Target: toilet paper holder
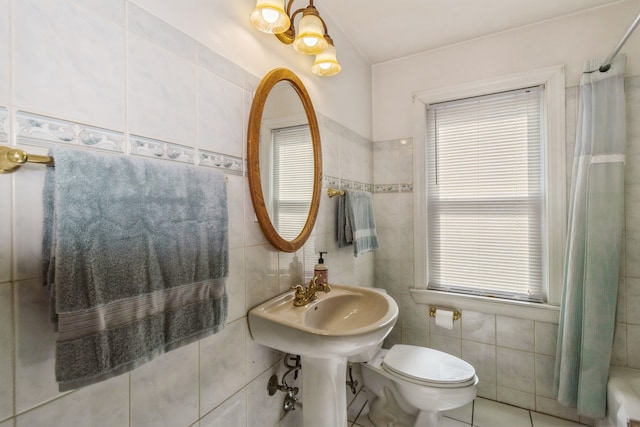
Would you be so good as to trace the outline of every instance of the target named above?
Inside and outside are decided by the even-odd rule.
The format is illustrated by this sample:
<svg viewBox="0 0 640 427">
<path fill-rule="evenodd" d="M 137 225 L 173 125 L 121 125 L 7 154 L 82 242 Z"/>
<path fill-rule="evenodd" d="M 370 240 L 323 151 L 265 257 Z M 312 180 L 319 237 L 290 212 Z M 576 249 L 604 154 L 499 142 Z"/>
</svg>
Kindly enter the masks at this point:
<svg viewBox="0 0 640 427">
<path fill-rule="evenodd" d="M 436 317 L 436 311 L 439 309 L 450 311 L 453 311 L 453 320 L 455 321 L 460 319 L 461 317 L 461 311 L 457 309 L 448 308 L 442 307 L 430 306 L 429 309 L 429 316 L 432 317 Z"/>
</svg>

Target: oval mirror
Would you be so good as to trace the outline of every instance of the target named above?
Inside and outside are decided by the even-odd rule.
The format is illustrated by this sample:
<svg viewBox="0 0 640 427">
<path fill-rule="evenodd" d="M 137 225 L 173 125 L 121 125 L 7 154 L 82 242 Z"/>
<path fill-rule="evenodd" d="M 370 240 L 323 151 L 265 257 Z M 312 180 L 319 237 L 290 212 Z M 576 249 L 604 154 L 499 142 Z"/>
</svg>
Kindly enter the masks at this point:
<svg viewBox="0 0 640 427">
<path fill-rule="evenodd" d="M 305 243 L 312 231 L 317 215 L 320 201 L 322 170 L 320 136 L 316 117 L 310 97 L 300 79 L 291 70 L 280 68 L 271 71 L 263 79 L 257 89 L 252 105 L 249 119 L 247 160 L 250 192 L 257 219 L 267 239 L 277 248 L 286 252 L 296 251 Z"/>
</svg>

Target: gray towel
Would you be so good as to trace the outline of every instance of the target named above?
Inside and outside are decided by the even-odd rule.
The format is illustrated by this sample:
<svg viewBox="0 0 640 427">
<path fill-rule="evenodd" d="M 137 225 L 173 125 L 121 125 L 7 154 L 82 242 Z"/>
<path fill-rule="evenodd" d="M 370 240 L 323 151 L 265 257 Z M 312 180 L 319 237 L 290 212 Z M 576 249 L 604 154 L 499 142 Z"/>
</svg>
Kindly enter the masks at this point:
<svg viewBox="0 0 640 427">
<path fill-rule="evenodd" d="M 344 247 L 353 243 L 355 257 L 378 249 L 378 244 L 374 214 L 373 207 L 373 197 L 371 193 L 362 191 L 347 190 L 338 203 L 338 247 Z"/>
<path fill-rule="evenodd" d="M 345 247 L 353 244 L 352 234 L 349 216 L 345 209 L 346 209 L 346 195 L 338 197 L 337 231 L 337 240 L 339 248 Z"/>
<path fill-rule="evenodd" d="M 163 353 L 217 332 L 223 328 L 227 315 L 226 278 L 228 274 L 228 215 L 224 175 L 216 170 L 156 160 L 57 148 L 52 151 L 56 166 L 48 168 L 45 181 L 43 250 L 45 283 L 51 294 L 53 312 L 59 332 L 56 347 L 56 378 L 62 391 L 98 382 L 129 371 Z"/>
</svg>

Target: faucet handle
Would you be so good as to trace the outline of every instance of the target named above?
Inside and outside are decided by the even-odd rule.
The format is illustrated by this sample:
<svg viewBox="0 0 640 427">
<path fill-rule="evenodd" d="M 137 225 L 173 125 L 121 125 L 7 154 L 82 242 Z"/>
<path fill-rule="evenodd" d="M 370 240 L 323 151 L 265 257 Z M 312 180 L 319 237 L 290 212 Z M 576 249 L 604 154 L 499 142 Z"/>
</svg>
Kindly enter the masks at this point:
<svg viewBox="0 0 640 427">
<path fill-rule="evenodd" d="M 306 305 L 309 301 L 309 299 L 306 294 L 305 288 L 302 285 L 298 284 L 299 285 L 294 285 L 290 286 L 291 290 L 295 290 L 293 305 L 297 307 Z"/>
<path fill-rule="evenodd" d="M 331 291 L 330 287 L 328 283 L 323 283 L 321 280 L 318 284 L 317 281 L 318 279 L 322 279 L 322 276 L 317 275 L 319 276 L 314 276 L 311 281 L 310 286 L 312 285 L 315 290 L 326 292 L 324 293 Z"/>
<path fill-rule="evenodd" d="M 319 276 L 314 276 L 310 279 L 308 287 L 310 289 L 316 289 L 318 285 L 317 283 L 317 279 L 321 277 Z"/>
</svg>

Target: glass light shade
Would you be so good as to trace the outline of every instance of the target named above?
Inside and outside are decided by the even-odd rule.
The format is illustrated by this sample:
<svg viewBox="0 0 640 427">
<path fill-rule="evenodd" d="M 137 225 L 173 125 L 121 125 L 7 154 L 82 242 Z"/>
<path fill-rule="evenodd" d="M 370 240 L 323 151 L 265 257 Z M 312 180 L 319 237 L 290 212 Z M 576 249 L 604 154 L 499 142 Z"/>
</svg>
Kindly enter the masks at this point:
<svg viewBox="0 0 640 427">
<path fill-rule="evenodd" d="M 298 28 L 297 35 L 293 43 L 295 50 L 304 54 L 315 55 L 325 50 L 328 44 L 324 37 L 323 24 L 319 17 L 313 14 L 305 14 L 301 19 Z"/>
<path fill-rule="evenodd" d="M 328 47 L 322 52 L 317 55 L 314 63 L 312 67 L 312 72 L 317 75 L 324 76 L 329 76 L 337 74 L 341 71 L 341 67 L 337 60 L 336 55 L 336 49 L 332 44 L 328 44 Z"/>
<path fill-rule="evenodd" d="M 284 9 L 284 0 L 257 0 L 256 6 L 250 16 L 250 21 L 255 28 L 267 33 L 274 34 L 284 33 L 291 25 L 290 20 Z"/>
</svg>

